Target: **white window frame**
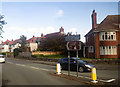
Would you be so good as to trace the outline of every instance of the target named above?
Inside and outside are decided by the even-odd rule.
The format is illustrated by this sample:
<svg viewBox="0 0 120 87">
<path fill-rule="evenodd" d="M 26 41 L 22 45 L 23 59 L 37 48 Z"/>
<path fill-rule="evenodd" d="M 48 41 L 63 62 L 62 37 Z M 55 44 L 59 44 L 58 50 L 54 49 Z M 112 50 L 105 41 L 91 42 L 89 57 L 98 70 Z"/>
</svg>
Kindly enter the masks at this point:
<svg viewBox="0 0 120 87">
<path fill-rule="evenodd" d="M 115 41 L 116 39 L 116 32 L 100 32 L 99 37 L 101 41 Z"/>
<path fill-rule="evenodd" d="M 93 46 L 89 46 L 89 53 L 93 53 L 94 51 L 94 47 Z"/>
<path fill-rule="evenodd" d="M 100 55 L 117 55 L 117 46 L 100 46 Z"/>
</svg>

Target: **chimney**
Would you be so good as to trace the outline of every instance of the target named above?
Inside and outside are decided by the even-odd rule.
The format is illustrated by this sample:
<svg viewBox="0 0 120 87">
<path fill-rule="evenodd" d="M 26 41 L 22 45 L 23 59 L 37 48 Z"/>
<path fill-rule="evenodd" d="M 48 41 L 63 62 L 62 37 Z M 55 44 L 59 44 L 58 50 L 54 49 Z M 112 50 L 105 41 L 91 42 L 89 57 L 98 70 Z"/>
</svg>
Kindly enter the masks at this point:
<svg viewBox="0 0 120 87">
<path fill-rule="evenodd" d="M 43 37 L 43 33 L 41 33 L 41 37 Z"/>
<path fill-rule="evenodd" d="M 92 18 L 92 29 L 95 29 L 97 24 L 97 21 L 96 16 L 97 14 L 94 9 L 93 12 L 91 16 Z"/>
<path fill-rule="evenodd" d="M 64 28 L 62 26 L 60 29 L 60 33 L 64 33 Z"/>
</svg>

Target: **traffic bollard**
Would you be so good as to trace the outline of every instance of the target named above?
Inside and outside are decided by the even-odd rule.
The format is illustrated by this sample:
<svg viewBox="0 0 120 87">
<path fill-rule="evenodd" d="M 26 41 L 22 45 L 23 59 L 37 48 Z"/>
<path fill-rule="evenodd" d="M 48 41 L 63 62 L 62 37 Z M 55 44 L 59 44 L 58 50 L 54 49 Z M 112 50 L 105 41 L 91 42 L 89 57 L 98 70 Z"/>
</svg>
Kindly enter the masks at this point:
<svg viewBox="0 0 120 87">
<path fill-rule="evenodd" d="M 95 83 L 99 82 L 97 80 L 96 68 L 92 68 L 91 73 L 91 77 L 92 81 L 91 82 Z"/>
<path fill-rule="evenodd" d="M 57 63 L 56 68 L 56 72 L 57 74 L 61 74 L 61 70 L 60 63 Z"/>
</svg>

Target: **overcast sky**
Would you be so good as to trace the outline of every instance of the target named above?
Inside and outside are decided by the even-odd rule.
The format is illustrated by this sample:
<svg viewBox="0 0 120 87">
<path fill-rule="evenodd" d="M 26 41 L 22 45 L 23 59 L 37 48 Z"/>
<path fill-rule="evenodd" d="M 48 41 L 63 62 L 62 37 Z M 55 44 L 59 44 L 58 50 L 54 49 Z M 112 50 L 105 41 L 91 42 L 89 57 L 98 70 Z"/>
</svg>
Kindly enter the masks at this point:
<svg viewBox="0 0 120 87">
<path fill-rule="evenodd" d="M 90 30 L 92 26 L 91 19 L 91 15 L 94 8 L 97 13 L 97 23 L 98 23 L 102 22 L 104 18 L 108 15 L 117 15 L 118 13 L 118 3 L 116 2 L 9 2 L 5 1 L 7 2 L 2 2 L 2 14 L 5 15 L 5 19 L 7 23 L 3 28 L 5 32 L 2 34 L 3 38 L 2 40 L 4 41 L 8 39 L 10 40 L 14 39 L 13 40 L 20 38 L 20 35 L 24 35 L 27 36 L 27 39 L 31 38 L 33 35 L 37 37 L 40 37 L 42 32 L 44 35 L 49 33 L 58 32 L 60 27 L 62 26 L 65 30 L 65 33 L 70 32 L 81 34 L 81 41 L 85 41 L 84 35 Z"/>
</svg>

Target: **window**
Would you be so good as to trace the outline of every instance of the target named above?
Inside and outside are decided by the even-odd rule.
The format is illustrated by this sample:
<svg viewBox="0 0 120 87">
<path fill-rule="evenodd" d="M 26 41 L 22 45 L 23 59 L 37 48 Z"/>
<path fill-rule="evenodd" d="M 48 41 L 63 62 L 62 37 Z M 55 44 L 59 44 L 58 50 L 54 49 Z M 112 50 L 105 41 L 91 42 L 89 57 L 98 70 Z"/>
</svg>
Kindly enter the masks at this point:
<svg viewBox="0 0 120 87">
<path fill-rule="evenodd" d="M 116 40 L 116 32 L 100 32 L 100 40 Z"/>
<path fill-rule="evenodd" d="M 115 46 L 101 46 L 100 49 L 100 55 L 116 55 L 117 53 L 117 47 Z"/>
<path fill-rule="evenodd" d="M 89 46 L 89 52 L 94 52 L 93 46 Z"/>
</svg>

